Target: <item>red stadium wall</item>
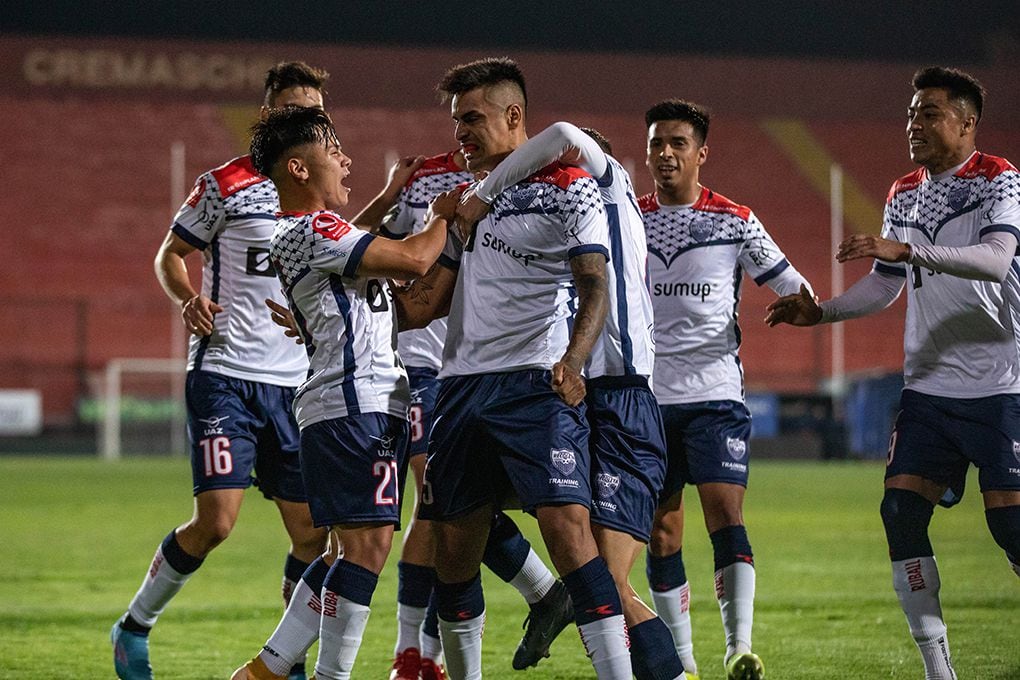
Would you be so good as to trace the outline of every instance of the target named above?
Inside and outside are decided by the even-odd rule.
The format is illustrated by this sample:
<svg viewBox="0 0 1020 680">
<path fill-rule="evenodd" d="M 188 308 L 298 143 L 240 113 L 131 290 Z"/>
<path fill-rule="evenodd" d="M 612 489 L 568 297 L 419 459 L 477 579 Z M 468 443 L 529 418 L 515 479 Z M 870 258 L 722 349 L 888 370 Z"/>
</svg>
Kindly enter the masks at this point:
<svg viewBox="0 0 1020 680">
<path fill-rule="evenodd" d="M 484 55 L 462 51 L 361 48 L 0 38 L 0 160 L 5 168 L 5 200 L 0 203 L 0 247 L 10 254 L 0 282 L 10 313 L 0 332 L 0 388 L 41 388 L 47 424 L 73 423 L 77 401 L 91 389 L 96 375 L 112 357 L 171 357 L 173 311 L 152 275 L 152 259 L 173 215 L 169 150 L 175 140 L 185 144 L 187 179 L 244 151 L 243 129 L 255 118 L 264 68 L 278 59 L 302 58 L 333 73 L 327 101 L 353 165 L 351 214 L 378 192 L 388 157 L 394 154 L 437 153 L 453 147 L 451 121 L 430 88 L 447 66 Z M 810 180 L 810 167 L 821 159 L 796 156 L 770 133 L 770 121 L 792 121 L 856 183 L 873 216 L 893 179 L 911 170 L 902 127 L 913 66 L 824 62 L 721 60 L 643 56 L 533 53 L 515 55 L 529 76 L 530 130 L 563 119 L 598 128 L 613 141 L 617 157 L 631 166 L 639 193 L 652 190 L 644 162 L 643 109 L 660 98 L 681 96 L 708 104 L 715 113 L 702 180 L 708 187 L 754 209 L 797 268 L 811 280 L 822 298 L 830 293 L 829 196 Z M 773 293 L 745 280 L 741 319 L 745 342 L 741 351 L 750 389 L 813 391 L 829 373 L 829 329 L 766 329 L 760 320 Z M 902 360 L 902 300 L 887 311 L 846 326 L 847 370 L 897 370 Z M 1020 158 L 1017 92 L 1006 70 L 975 71 L 992 93 L 979 139 L 981 148 L 998 155 Z M 848 284 L 868 270 L 865 263 L 845 267 Z"/>
</svg>

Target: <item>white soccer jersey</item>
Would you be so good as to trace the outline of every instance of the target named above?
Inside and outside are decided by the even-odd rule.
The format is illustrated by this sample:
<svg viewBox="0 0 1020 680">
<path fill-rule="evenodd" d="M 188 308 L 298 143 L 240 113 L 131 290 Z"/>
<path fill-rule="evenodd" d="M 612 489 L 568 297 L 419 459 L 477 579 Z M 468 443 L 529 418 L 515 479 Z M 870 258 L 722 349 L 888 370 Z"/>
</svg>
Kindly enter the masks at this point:
<svg viewBox="0 0 1020 680">
<path fill-rule="evenodd" d="M 743 401 L 743 376 L 738 354 L 740 331 L 737 320 L 743 272 L 747 271 L 758 286 L 770 282 L 790 267 L 788 261 L 751 210 L 703 187 L 698 200 L 691 206 L 662 206 L 653 193 L 639 199 L 646 229 L 651 293 L 654 308 L 656 353 L 653 384 L 660 405 L 720 400 Z M 798 275 L 787 282 L 779 293 L 795 292 L 804 279 Z"/>
<path fill-rule="evenodd" d="M 305 353 L 273 323 L 263 301 L 268 298 L 284 303 L 269 256 L 269 243 L 275 224 L 278 199 L 273 182 L 255 171 L 249 156 L 243 156 L 201 175 L 174 219 L 172 233 L 203 252 L 202 294 L 223 307 L 223 311 L 215 315 L 213 332 L 209 337 L 190 336 L 188 368 L 214 372 L 236 378 L 289 387 L 300 385 L 307 371 L 308 363 Z"/>
<path fill-rule="evenodd" d="M 411 178 L 401 193 L 397 204 L 387 216 L 382 226 L 383 234 L 392 237 L 401 238 L 425 229 L 424 218 L 429 204 L 434 197 L 472 179 L 471 173 L 460 169 L 454 162 L 454 151 L 427 159 Z M 440 369 L 447 328 L 447 318 L 433 320 L 426 328 L 399 332 L 398 349 L 402 360 L 406 366 Z"/>
<path fill-rule="evenodd" d="M 906 277 L 908 301 L 904 340 L 906 387 L 928 394 L 956 398 L 974 398 L 1006 393 L 1020 393 L 1020 263 L 1015 259 L 1003 283 L 966 279 L 909 265 L 875 262 L 876 271 Z M 893 183 L 885 206 L 883 236 L 906 243 L 960 247 L 977 245 L 984 234 L 995 231 L 1012 232 L 1020 241 L 1020 174 L 1007 160 L 975 152 L 960 169 L 932 178 L 923 167 Z"/>
<path fill-rule="evenodd" d="M 406 418 L 410 397 L 406 373 L 395 351 L 395 332 L 388 285 L 384 279 L 359 277 L 356 273 L 364 252 L 375 236 L 351 225 L 330 210 L 310 213 L 286 213 L 281 215 L 271 241 L 271 255 L 310 356 L 310 371 L 295 397 L 295 414 L 300 428 L 322 420 L 374 412 Z"/>
<path fill-rule="evenodd" d="M 582 170 L 553 164 L 499 194 L 462 253 L 450 243 L 440 260 L 445 266 L 460 267 L 451 305 L 450 320 L 440 377 L 505 372 L 526 369 L 550 369 L 565 352 L 578 300 L 569 261 L 571 257 L 594 251 L 608 256 L 608 227 L 595 180 Z"/>
</svg>

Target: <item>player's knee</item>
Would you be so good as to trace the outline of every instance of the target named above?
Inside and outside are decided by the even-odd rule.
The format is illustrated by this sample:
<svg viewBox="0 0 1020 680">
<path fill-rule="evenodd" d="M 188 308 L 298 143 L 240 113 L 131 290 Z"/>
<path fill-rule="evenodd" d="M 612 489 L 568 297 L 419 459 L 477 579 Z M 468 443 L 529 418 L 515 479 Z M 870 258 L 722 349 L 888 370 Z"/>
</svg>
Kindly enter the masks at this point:
<svg viewBox="0 0 1020 680">
<path fill-rule="evenodd" d="M 392 530 L 388 527 L 380 527 L 376 530 L 352 532 L 348 534 L 342 535 L 344 548 L 344 560 L 361 566 L 377 574 L 380 573 L 389 553 L 392 542 Z"/>
<path fill-rule="evenodd" d="M 988 509 L 985 511 L 987 524 L 995 541 L 1005 552 L 1014 570 L 1020 575 L 1020 505 L 1015 505 Z"/>
<path fill-rule="evenodd" d="M 327 550 L 327 537 L 328 533 L 325 527 L 316 528 L 314 527 L 307 527 L 300 531 L 292 532 L 291 539 L 292 547 L 295 554 L 300 556 L 313 555 L 312 559 Z"/>
<path fill-rule="evenodd" d="M 891 560 L 895 562 L 915 557 L 932 556 L 933 551 L 928 535 L 928 528 L 935 506 L 918 493 L 903 489 L 891 488 L 886 490 L 880 507 L 880 511 L 888 542 Z"/>
<path fill-rule="evenodd" d="M 683 536 L 683 526 L 682 521 L 674 521 L 670 514 L 656 517 L 650 532 L 649 545 L 649 552 L 656 556 L 672 555 L 681 549 Z"/>
</svg>

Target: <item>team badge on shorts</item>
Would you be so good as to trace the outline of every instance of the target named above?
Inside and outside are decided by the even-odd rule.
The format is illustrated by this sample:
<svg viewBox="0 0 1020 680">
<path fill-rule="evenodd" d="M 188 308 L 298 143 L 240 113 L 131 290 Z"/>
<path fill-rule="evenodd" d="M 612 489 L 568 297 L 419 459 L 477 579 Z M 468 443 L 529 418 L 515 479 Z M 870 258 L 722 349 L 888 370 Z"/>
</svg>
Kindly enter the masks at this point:
<svg viewBox="0 0 1020 680">
<path fill-rule="evenodd" d="M 564 476 L 569 476 L 576 469 L 576 459 L 575 454 L 572 450 L 566 449 L 552 449 L 550 452 L 551 460 L 555 468 Z"/>
<path fill-rule="evenodd" d="M 947 200 L 949 207 L 954 210 L 961 210 L 966 204 L 970 194 L 970 190 L 968 186 L 964 185 L 955 186 L 950 189 Z"/>
<path fill-rule="evenodd" d="M 747 452 L 747 448 L 746 444 L 743 440 L 730 437 L 726 437 L 726 443 L 727 449 L 729 453 L 734 459 L 739 461 L 745 457 Z"/>
<path fill-rule="evenodd" d="M 614 495 L 620 486 L 621 479 L 619 475 L 615 475 L 608 473 L 599 473 L 596 478 L 600 498 L 608 498 Z"/>
<path fill-rule="evenodd" d="M 540 189 L 539 185 L 534 183 L 519 185 L 512 190 L 511 197 L 511 201 L 517 210 L 525 210 L 532 204 L 539 193 Z"/>
<path fill-rule="evenodd" d="M 1013 453 L 1018 462 L 1020 462 L 1020 442 L 1016 441 L 1013 441 L 1012 444 Z"/>
<path fill-rule="evenodd" d="M 690 232 L 693 239 L 700 243 L 707 241 L 712 236 L 714 229 L 714 224 L 711 218 L 705 217 L 699 217 L 692 222 L 690 228 Z"/>
</svg>

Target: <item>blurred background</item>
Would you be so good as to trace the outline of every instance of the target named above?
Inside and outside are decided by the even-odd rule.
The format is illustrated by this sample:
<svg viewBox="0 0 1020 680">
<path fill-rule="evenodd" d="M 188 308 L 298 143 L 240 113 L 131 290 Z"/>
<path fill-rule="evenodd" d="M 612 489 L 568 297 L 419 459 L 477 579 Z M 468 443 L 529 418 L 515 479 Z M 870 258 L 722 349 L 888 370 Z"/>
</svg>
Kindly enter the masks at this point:
<svg viewBox="0 0 1020 680">
<path fill-rule="evenodd" d="M 400 155 L 441 153 L 455 148 L 448 108 L 440 104 L 433 85 L 449 66 L 484 56 L 513 56 L 528 78 L 530 132 L 562 119 L 603 131 L 643 194 L 653 189 L 645 164 L 643 111 L 660 99 L 679 96 L 707 105 L 714 114 L 702 184 L 752 209 L 823 300 L 867 273 L 868 263 L 834 267 L 832 241 L 841 233 L 878 232 L 888 186 L 913 168 L 906 151 L 905 122 L 912 72 L 928 64 L 956 66 L 974 73 L 990 91 L 978 137 L 979 150 L 1020 160 L 1020 94 L 1015 73 L 1020 50 L 1020 12 L 1015 3 L 685 3 L 391 2 L 243 3 L 76 3 L 53 0 L 44 4 L 7 3 L 0 19 L 0 156 L 4 171 L 0 245 L 9 255 L 0 283 L 7 310 L 0 332 L 0 453 L 184 454 L 183 383 L 184 329 L 153 275 L 152 258 L 197 175 L 247 151 L 247 129 L 258 114 L 265 70 L 277 61 L 301 59 L 331 72 L 326 102 L 353 163 L 351 216 L 381 189 L 389 164 Z M 754 426 L 756 456 L 874 458 L 884 455 L 901 385 L 903 303 L 842 328 L 766 329 L 763 308 L 775 296 L 745 278 L 741 308 L 742 356 Z M 196 255 L 189 264 L 197 283 L 202 264 Z"/>
</svg>

